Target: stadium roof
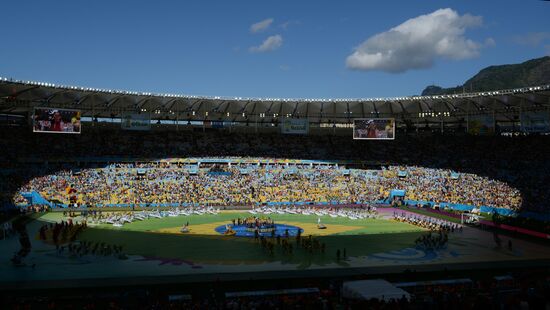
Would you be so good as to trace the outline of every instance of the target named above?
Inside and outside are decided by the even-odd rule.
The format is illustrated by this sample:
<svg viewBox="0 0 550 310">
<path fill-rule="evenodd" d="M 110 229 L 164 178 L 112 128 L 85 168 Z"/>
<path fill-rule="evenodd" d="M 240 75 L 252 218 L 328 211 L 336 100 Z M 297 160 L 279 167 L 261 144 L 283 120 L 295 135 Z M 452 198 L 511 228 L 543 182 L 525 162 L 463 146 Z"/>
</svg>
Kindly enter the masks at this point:
<svg viewBox="0 0 550 310">
<path fill-rule="evenodd" d="M 494 114 L 497 121 L 510 121 L 516 119 L 520 112 L 529 111 L 550 111 L 550 85 L 536 86 L 505 90 L 432 96 L 417 96 L 382 98 L 275 98 L 213 97 L 139 92 L 59 85 L 48 83 L 16 80 L 0 77 L 0 113 L 26 114 L 33 111 L 34 107 L 50 107 L 76 109 L 82 110 L 83 116 L 98 117 L 118 117 L 124 113 L 151 113 L 152 119 L 173 120 L 192 120 L 257 121 L 263 119 L 267 121 L 284 117 L 307 118 L 312 122 L 327 121 L 346 123 L 354 118 L 389 117 L 419 121 L 453 121 L 465 118 L 469 115 Z"/>
</svg>

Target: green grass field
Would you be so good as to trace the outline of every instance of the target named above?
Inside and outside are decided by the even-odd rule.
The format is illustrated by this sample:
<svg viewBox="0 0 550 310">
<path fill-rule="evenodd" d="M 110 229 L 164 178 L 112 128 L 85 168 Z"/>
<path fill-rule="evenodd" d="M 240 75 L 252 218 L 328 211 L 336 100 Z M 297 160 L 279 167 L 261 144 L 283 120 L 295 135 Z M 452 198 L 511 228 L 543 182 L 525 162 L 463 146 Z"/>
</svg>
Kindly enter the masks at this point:
<svg viewBox="0 0 550 310">
<path fill-rule="evenodd" d="M 199 215 L 171 217 L 138 221 L 117 228 L 110 225 L 101 225 L 87 228 L 77 239 L 123 246 L 125 253 L 165 259 L 182 260 L 196 264 L 257 264 L 275 262 L 297 264 L 306 269 L 312 264 L 321 265 L 336 262 L 336 251 L 346 249 L 348 257 L 354 257 L 412 247 L 415 239 L 424 232 L 413 225 L 380 219 L 353 220 L 342 218 L 322 217 L 322 222 L 328 227 L 327 231 L 333 229 L 335 233 L 314 237 L 326 245 L 325 253 L 310 253 L 300 248 L 296 248 L 292 255 L 284 254 L 281 248 L 277 246 L 273 255 L 263 250 L 259 244 L 251 238 L 224 236 L 216 233 L 212 228 L 222 223 L 229 223 L 233 218 L 251 216 L 247 213 L 223 212 L 217 215 Z M 278 223 L 288 223 L 305 228 L 304 237 L 321 231 L 312 228 L 317 224 L 317 216 L 291 215 L 270 215 Z M 192 230 L 200 230 L 199 234 L 159 233 L 164 229 L 177 229 L 188 221 Z M 44 215 L 40 220 L 49 221 L 59 221 L 63 218 L 62 213 L 52 212 Z M 341 260 L 340 264 L 347 264 Z"/>
</svg>

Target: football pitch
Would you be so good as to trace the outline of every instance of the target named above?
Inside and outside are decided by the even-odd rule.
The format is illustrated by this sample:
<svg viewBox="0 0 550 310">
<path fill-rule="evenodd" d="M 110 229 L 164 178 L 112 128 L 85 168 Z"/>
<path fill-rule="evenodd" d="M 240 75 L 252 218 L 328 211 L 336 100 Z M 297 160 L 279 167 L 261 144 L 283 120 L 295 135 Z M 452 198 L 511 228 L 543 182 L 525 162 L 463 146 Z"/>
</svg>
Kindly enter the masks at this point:
<svg viewBox="0 0 550 310">
<path fill-rule="evenodd" d="M 157 281 L 161 283 L 175 282 L 195 282 L 259 278 L 281 278 L 394 273 L 410 270 L 427 271 L 493 268 L 505 268 L 530 264 L 547 265 L 550 261 L 550 247 L 544 244 L 502 235 L 503 243 L 513 242 L 513 247 L 496 246 L 492 232 L 470 227 L 449 234 L 449 240 L 443 248 L 427 249 L 416 246 L 415 240 L 429 232 L 413 225 L 392 220 L 393 209 L 379 209 L 378 218 L 363 219 L 323 216 L 319 217 L 327 229 L 317 229 L 318 215 L 268 214 L 276 223 L 297 227 L 303 230 L 300 245 L 295 237 L 281 238 L 280 244 L 275 238 L 265 237 L 273 246 L 271 251 L 252 237 L 225 236 L 215 229 L 231 223 L 233 219 L 250 217 L 247 211 L 223 211 L 213 214 L 152 218 L 127 223 L 120 227 L 109 224 L 90 225 L 78 234 L 68 250 L 69 243 L 64 241 L 57 247 L 48 239 L 44 242 L 40 237 L 40 228 L 47 224 L 69 220 L 60 212 L 51 212 L 35 216 L 26 226 L 32 247 L 22 266 L 14 266 L 9 259 L 22 248 L 18 238 L 14 236 L 1 242 L 0 287 L 26 287 L 66 285 L 73 286 L 97 285 L 98 281 L 117 283 Z M 322 246 L 311 250 L 301 244 L 310 237 L 315 243 Z M 111 251 L 94 251 L 99 248 L 122 249 L 123 255 L 113 255 Z M 74 251 L 82 244 L 86 244 L 91 251 Z M 180 228 L 189 222 L 189 232 L 181 233 Z M 283 245 L 285 239 L 292 247 L 291 251 Z M 59 280 L 74 280 L 64 284 Z M 82 221 L 81 216 L 72 221 Z"/>
<path fill-rule="evenodd" d="M 392 251 L 413 245 L 415 239 L 423 233 L 423 229 L 407 224 L 385 219 L 357 219 L 320 217 L 326 229 L 317 229 L 318 216 L 312 215 L 273 214 L 268 216 L 278 224 L 287 224 L 303 229 L 302 238 L 306 238 L 310 235 L 325 245 L 325 253 L 312 253 L 298 248 L 290 254 L 284 253 L 278 247 L 271 253 L 262 249 L 258 241 L 247 237 L 225 236 L 214 230 L 220 226 L 232 223 L 232 219 L 251 217 L 251 213 L 230 211 L 223 211 L 218 214 L 197 215 L 157 218 L 151 218 L 126 224 L 122 227 L 115 227 L 110 224 L 102 224 L 88 228 L 78 236 L 78 241 L 103 242 L 123 247 L 125 254 L 166 259 L 184 260 L 196 264 L 255 264 L 279 261 L 285 263 L 298 264 L 305 268 L 313 264 L 325 264 L 337 261 L 336 251 L 340 250 L 342 255 L 345 248 L 347 256 L 364 256 L 372 253 Z M 55 222 L 66 220 L 60 212 L 52 212 L 43 216 L 40 220 Z M 189 222 L 190 233 L 180 233 L 180 227 Z M 295 243 L 295 237 L 288 237 L 290 243 Z"/>
</svg>

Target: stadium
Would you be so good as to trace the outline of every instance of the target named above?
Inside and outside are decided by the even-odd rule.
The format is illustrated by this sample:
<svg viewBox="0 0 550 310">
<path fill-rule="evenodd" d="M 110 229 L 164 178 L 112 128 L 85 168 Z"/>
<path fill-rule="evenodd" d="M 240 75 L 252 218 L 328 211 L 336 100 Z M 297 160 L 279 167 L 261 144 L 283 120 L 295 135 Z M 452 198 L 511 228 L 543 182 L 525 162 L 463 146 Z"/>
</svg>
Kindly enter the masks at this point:
<svg viewBox="0 0 550 310">
<path fill-rule="evenodd" d="M 550 172 L 550 81 L 504 89 L 476 90 L 406 96 L 366 98 L 291 98 L 206 96 L 86 87 L 0 77 L 0 176 L 0 300 L 11 308 L 75 308 L 317 309 L 408 309 L 439 308 L 456 302 L 455 307 L 518 305 L 526 299 L 532 309 L 548 304 L 550 253 L 550 200 L 548 188 Z"/>
</svg>

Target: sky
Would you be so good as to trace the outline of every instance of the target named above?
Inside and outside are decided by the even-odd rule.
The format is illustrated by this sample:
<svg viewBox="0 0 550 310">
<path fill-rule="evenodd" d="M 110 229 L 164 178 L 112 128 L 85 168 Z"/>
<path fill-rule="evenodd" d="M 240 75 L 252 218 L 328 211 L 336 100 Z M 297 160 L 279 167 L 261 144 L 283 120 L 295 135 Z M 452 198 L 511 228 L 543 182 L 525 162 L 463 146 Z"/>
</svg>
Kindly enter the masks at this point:
<svg viewBox="0 0 550 310">
<path fill-rule="evenodd" d="M 0 43 L 0 76 L 18 79 L 88 87 L 161 93 L 214 96 L 272 98 L 363 98 L 419 95 L 425 87 L 432 84 L 448 87 L 459 85 L 486 66 L 520 62 L 550 54 L 550 2 L 534 0 L 455 1 L 439 0 L 343 1 L 307 0 L 251 1 L 204 0 L 200 1 L 101 1 L 41 1 L 7 0 L 2 3 L 2 39 Z"/>
</svg>

